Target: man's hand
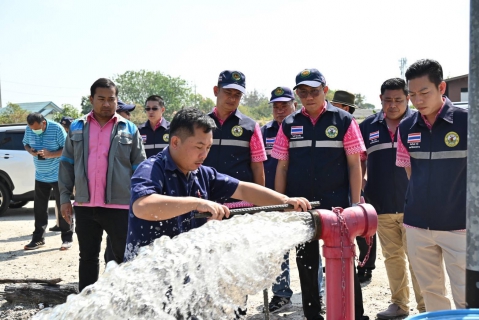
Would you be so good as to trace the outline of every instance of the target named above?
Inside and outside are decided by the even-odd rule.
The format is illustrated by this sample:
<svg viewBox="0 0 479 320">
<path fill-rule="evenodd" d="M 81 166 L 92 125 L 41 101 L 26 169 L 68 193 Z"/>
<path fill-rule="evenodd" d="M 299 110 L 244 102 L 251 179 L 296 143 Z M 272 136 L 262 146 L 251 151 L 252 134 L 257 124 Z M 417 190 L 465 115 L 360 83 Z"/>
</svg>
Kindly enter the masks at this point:
<svg viewBox="0 0 479 320">
<path fill-rule="evenodd" d="M 72 210 L 72 205 L 69 201 L 68 203 L 61 204 L 61 212 L 62 216 L 68 224 L 71 224 Z"/>
<path fill-rule="evenodd" d="M 38 153 L 34 148 L 30 148 L 28 151 L 33 157 L 37 157 Z"/>
<path fill-rule="evenodd" d="M 36 153 L 41 157 L 42 157 L 46 159 L 48 158 L 52 158 L 52 153 L 50 151 L 43 149 L 44 150 L 40 150 Z"/>
<path fill-rule="evenodd" d="M 312 209 L 312 207 L 310 203 L 307 199 L 302 197 L 297 197 L 299 198 L 287 198 L 289 199 L 285 202 L 288 204 L 290 204 L 294 206 L 294 211 L 306 211 Z"/>
<path fill-rule="evenodd" d="M 225 217 L 229 218 L 230 214 L 230 213 L 229 209 L 225 206 L 208 200 L 202 199 L 198 199 L 199 201 L 198 206 L 197 204 L 196 210 L 199 212 L 209 212 L 213 215 L 207 220 L 221 220 Z"/>
</svg>

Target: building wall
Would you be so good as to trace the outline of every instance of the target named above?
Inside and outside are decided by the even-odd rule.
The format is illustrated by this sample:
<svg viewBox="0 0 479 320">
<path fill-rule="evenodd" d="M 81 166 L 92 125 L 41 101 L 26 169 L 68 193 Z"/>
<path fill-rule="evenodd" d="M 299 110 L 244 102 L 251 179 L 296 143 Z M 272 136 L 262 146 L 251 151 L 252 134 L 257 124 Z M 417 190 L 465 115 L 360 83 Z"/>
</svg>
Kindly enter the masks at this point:
<svg viewBox="0 0 479 320">
<path fill-rule="evenodd" d="M 457 102 L 462 101 L 461 98 L 461 89 L 467 89 L 468 87 L 468 77 L 464 77 L 464 78 L 457 79 L 449 81 L 447 81 L 447 94 L 449 98 L 452 102 Z"/>
</svg>

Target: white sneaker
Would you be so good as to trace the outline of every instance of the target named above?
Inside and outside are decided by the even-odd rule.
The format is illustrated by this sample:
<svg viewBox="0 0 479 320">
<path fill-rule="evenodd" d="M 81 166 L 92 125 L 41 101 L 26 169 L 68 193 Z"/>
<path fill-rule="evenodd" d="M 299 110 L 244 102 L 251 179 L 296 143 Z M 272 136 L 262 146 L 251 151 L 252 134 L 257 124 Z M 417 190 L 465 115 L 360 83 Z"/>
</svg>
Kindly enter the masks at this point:
<svg viewBox="0 0 479 320">
<path fill-rule="evenodd" d="M 64 251 L 70 249 L 72 246 L 73 242 L 65 241 L 64 241 L 61 246 L 60 249 L 62 251 Z"/>
</svg>

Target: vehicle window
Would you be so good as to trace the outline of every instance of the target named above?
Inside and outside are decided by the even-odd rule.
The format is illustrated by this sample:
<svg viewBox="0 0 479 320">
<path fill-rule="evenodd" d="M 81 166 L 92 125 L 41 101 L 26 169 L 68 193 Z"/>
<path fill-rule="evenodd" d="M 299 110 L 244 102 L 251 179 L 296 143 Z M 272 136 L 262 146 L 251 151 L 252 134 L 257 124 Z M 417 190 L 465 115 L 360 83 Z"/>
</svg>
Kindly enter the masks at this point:
<svg viewBox="0 0 479 320">
<path fill-rule="evenodd" d="M 24 136 L 24 132 L 0 132 L 0 149 L 5 150 L 24 150 L 24 146 L 22 141 Z"/>
</svg>

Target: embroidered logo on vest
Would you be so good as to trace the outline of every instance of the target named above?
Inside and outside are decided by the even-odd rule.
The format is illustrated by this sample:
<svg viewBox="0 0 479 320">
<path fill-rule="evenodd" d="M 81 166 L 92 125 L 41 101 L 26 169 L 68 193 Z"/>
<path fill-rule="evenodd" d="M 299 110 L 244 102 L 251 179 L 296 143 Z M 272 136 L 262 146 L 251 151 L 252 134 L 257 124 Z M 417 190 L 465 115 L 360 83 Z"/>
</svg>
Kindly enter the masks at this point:
<svg viewBox="0 0 479 320">
<path fill-rule="evenodd" d="M 446 145 L 449 147 L 453 147 L 457 146 L 460 140 L 459 135 L 455 132 L 451 132 L 447 133 L 444 140 Z"/>
<path fill-rule="evenodd" d="M 163 135 L 163 140 L 166 142 L 170 141 L 169 140 L 169 134 L 167 133 Z"/>
<path fill-rule="evenodd" d="M 237 125 L 232 128 L 231 133 L 236 137 L 240 137 L 243 133 L 243 128 L 241 126 Z"/>
<path fill-rule="evenodd" d="M 330 139 L 337 137 L 338 133 L 338 131 L 337 127 L 333 126 L 329 126 L 329 128 L 328 126 L 325 132 L 327 137 L 332 138 Z"/>
</svg>

